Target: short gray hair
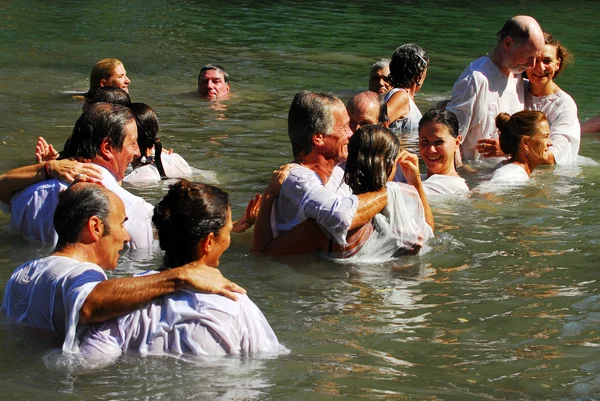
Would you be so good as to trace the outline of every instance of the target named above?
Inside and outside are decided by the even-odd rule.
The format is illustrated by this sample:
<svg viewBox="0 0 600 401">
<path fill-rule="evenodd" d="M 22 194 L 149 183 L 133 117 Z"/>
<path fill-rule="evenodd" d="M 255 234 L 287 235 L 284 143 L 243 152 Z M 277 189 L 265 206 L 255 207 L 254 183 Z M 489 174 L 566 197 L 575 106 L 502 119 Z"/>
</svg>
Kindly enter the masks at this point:
<svg viewBox="0 0 600 401">
<path fill-rule="evenodd" d="M 371 68 L 372 71 L 384 69 L 384 68 L 389 67 L 391 60 L 387 58 L 383 58 L 385 59 L 382 59 L 373 64 Z"/>
<path fill-rule="evenodd" d="M 312 148 L 312 135 L 319 134 L 329 135 L 333 133 L 335 122 L 333 110 L 336 105 L 344 109 L 344 105 L 341 100 L 331 93 L 322 93 L 306 91 L 301 91 L 295 95 L 290 108 L 288 116 L 288 133 L 292 146 L 294 157 L 305 155 L 311 152 Z"/>
</svg>

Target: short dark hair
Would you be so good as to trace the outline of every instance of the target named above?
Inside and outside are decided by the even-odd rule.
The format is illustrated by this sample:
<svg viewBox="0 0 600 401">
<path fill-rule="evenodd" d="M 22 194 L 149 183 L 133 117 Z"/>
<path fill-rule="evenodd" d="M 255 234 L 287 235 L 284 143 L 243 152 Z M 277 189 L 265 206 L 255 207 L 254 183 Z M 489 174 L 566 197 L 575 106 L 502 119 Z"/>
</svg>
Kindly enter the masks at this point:
<svg viewBox="0 0 600 401">
<path fill-rule="evenodd" d="M 105 225 L 104 236 L 109 235 L 111 230 L 108 224 L 108 219 L 111 209 L 111 201 L 108 195 L 108 190 L 98 184 L 86 183 L 75 183 L 59 194 L 59 201 L 54 214 L 54 227 L 58 235 L 58 241 L 56 249 L 60 249 L 67 245 L 73 244 L 77 242 L 79 234 L 88 221 L 93 216 L 97 216 Z"/>
<path fill-rule="evenodd" d="M 434 108 L 425 113 L 419 122 L 419 131 L 426 123 L 435 123 L 443 125 L 447 127 L 449 132 L 454 138 L 458 137 L 459 133 L 459 124 L 458 119 L 455 114 L 451 111 L 446 109 Z"/>
<path fill-rule="evenodd" d="M 344 176 L 345 183 L 350 186 L 354 194 L 358 194 L 375 191 L 379 190 L 385 186 L 391 173 L 400 148 L 399 140 L 389 129 L 375 124 L 360 127 L 351 137 L 348 146 L 348 156 Z"/>
<path fill-rule="evenodd" d="M 104 87 L 96 87 L 91 89 L 86 92 L 84 96 L 86 102 L 91 104 L 96 103 L 102 102 L 125 105 L 129 105 L 131 102 L 129 94 L 123 89 L 111 86 L 106 86 Z"/>
<path fill-rule="evenodd" d="M 295 157 L 308 154 L 312 149 L 312 136 L 319 133 L 326 135 L 330 135 L 333 131 L 335 123 L 335 118 L 333 114 L 333 109 L 335 105 L 344 108 L 343 102 L 333 94 L 305 91 L 301 91 L 296 94 L 292 102 L 288 115 L 288 133 L 292 146 L 293 154 Z"/>
<path fill-rule="evenodd" d="M 418 45 L 414 43 L 402 45 L 396 49 L 392 56 L 390 64 L 390 76 L 392 85 L 397 88 L 409 88 L 418 83 L 427 69 L 429 62 L 429 58 L 427 52 Z"/>
<path fill-rule="evenodd" d="M 517 153 L 522 137 L 533 137 L 539 130 L 539 124 L 547 119 L 544 113 L 539 111 L 524 110 L 511 115 L 504 113 L 500 113 L 496 118 L 496 125 L 500 132 L 499 141 L 502 151 L 507 155 L 513 155 Z"/>
<path fill-rule="evenodd" d="M 216 70 L 222 73 L 223 74 L 225 83 L 229 83 L 229 74 L 226 69 L 222 66 L 218 64 L 207 64 L 201 68 L 198 78 L 198 81 L 200 81 L 203 72 L 207 71 L 208 70 Z"/>
<path fill-rule="evenodd" d="M 197 260 L 197 243 L 211 233 L 217 234 L 220 229 L 226 225 L 229 211 L 229 202 L 227 193 L 214 186 L 190 181 L 183 179 L 169 186 L 169 193 L 155 206 L 152 220 L 158 231 L 160 246 L 165 252 L 163 268 L 174 268 Z"/>
<path fill-rule="evenodd" d="M 135 120 L 135 116 L 131 110 L 127 107 L 122 105 L 107 103 L 95 103 L 87 110 L 82 114 L 76 122 L 71 136 L 65 145 L 64 152 L 60 153 L 62 158 L 66 158 L 70 157 L 82 159 L 92 159 L 96 157 L 102 143 L 104 139 L 107 139 L 110 146 L 117 151 L 121 151 L 122 149 L 125 137 L 124 126 Z"/>
</svg>

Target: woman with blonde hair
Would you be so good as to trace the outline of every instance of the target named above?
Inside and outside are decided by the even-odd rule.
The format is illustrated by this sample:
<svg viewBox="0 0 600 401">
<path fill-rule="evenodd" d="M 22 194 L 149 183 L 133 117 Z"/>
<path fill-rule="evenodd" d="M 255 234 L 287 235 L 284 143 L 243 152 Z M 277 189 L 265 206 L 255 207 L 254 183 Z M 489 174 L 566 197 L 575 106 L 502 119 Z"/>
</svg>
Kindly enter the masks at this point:
<svg viewBox="0 0 600 401">
<path fill-rule="evenodd" d="M 106 58 L 97 62 L 92 69 L 90 76 L 90 89 L 108 86 L 116 87 L 124 90 L 129 93 L 128 87 L 131 82 L 127 75 L 127 73 L 122 62 L 115 58 Z"/>
</svg>

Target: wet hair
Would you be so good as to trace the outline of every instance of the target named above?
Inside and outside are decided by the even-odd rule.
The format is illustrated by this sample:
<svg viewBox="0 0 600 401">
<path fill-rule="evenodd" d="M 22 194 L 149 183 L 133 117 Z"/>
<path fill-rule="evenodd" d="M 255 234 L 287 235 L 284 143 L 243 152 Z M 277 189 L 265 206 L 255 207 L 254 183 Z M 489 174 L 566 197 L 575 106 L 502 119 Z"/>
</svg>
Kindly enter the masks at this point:
<svg viewBox="0 0 600 401">
<path fill-rule="evenodd" d="M 90 104 L 102 102 L 125 105 L 129 105 L 131 102 L 129 94 L 123 89 L 111 86 L 107 86 L 103 87 L 97 87 L 93 88 L 86 92 L 84 96 L 86 102 Z"/>
<path fill-rule="evenodd" d="M 551 45 L 556 47 L 556 58 L 560 61 L 560 65 L 559 69 L 555 72 L 554 77 L 555 78 L 566 68 L 572 63 L 574 57 L 561 43 L 548 32 L 544 32 L 544 37 L 545 45 Z"/>
<path fill-rule="evenodd" d="M 390 81 L 395 88 L 409 88 L 418 83 L 427 69 L 429 62 L 429 58 L 427 52 L 418 45 L 413 43 L 409 43 L 398 47 L 393 54 L 390 64 Z"/>
<path fill-rule="evenodd" d="M 389 65 L 391 61 L 390 59 L 385 58 L 383 59 L 382 59 L 373 64 L 371 68 L 371 72 L 381 70 L 387 67 L 389 67 Z"/>
<path fill-rule="evenodd" d="M 106 58 L 97 62 L 94 66 L 91 72 L 90 77 L 90 89 L 92 89 L 100 86 L 100 81 L 103 79 L 107 79 L 111 77 L 118 66 L 123 64 L 121 61 L 115 58 Z"/>
<path fill-rule="evenodd" d="M 458 137 L 459 131 L 459 123 L 457 118 L 455 114 L 451 111 L 446 109 L 434 108 L 425 113 L 419 122 L 419 132 L 423 126 L 428 123 L 435 123 L 440 124 L 448 128 L 448 132 L 455 138 Z"/>
<path fill-rule="evenodd" d="M 129 108 L 134 111 L 138 134 L 137 141 L 141 156 L 139 161 L 144 164 L 150 164 L 146 162 L 146 152 L 154 146 L 155 152 L 154 160 L 162 180 L 168 179 L 167 178 L 162 162 L 162 145 L 158 137 L 159 125 L 157 115 L 151 107 L 143 103 L 130 103 Z"/>
<path fill-rule="evenodd" d="M 517 16 L 509 19 L 504 25 L 501 30 L 497 32 L 497 38 L 498 42 L 503 41 L 507 37 L 511 37 L 514 43 L 519 46 L 525 44 L 530 38 L 530 29 L 531 25 L 524 22 L 521 18 Z"/>
<path fill-rule="evenodd" d="M 170 186 L 167 195 L 155 206 L 152 220 L 158 231 L 160 246 L 165 252 L 163 265 L 166 269 L 180 266 L 198 260 L 197 246 L 200 241 L 211 233 L 217 235 L 220 229 L 226 225 L 229 213 L 229 205 L 228 194 L 220 189 L 210 185 L 188 181 L 183 179 Z"/>
<path fill-rule="evenodd" d="M 384 187 L 392 170 L 400 149 L 399 141 L 392 131 L 379 125 L 372 124 L 360 127 L 353 135 L 350 139 L 348 146 L 348 156 L 344 176 L 345 183 L 350 186 L 354 194 L 359 194 L 369 192 L 376 191 Z"/>
<path fill-rule="evenodd" d="M 502 151 L 507 155 L 513 155 L 517 153 L 522 137 L 533 137 L 539 130 L 539 124 L 547 120 L 545 114 L 540 111 L 532 111 L 526 110 L 515 113 L 512 116 L 506 113 L 500 113 L 496 118 L 496 125 L 500 132 L 499 141 Z"/>
<path fill-rule="evenodd" d="M 209 70 L 216 70 L 222 73 L 224 78 L 225 83 L 229 83 L 229 74 L 224 67 L 218 64 L 207 64 L 201 68 L 198 78 L 199 83 L 202 76 L 202 73 Z"/>
<path fill-rule="evenodd" d="M 92 216 L 96 216 L 104 223 L 105 227 L 103 236 L 109 235 L 111 230 L 108 224 L 108 218 L 112 208 L 111 201 L 108 194 L 108 190 L 98 184 L 84 183 L 76 183 L 71 186 L 59 194 L 59 201 L 54 213 L 54 227 L 58 235 L 58 240 L 56 249 L 60 249 L 66 246 L 77 242 L 79 234 Z"/>
<path fill-rule="evenodd" d="M 135 120 L 135 114 L 127 107 L 122 105 L 107 103 L 94 103 L 87 111 L 82 114 L 76 122 L 71 137 L 67 140 L 64 151 L 61 154 L 61 158 L 67 158 L 92 159 L 96 157 L 100 149 L 102 142 L 106 139 L 111 147 L 118 151 L 122 151 L 124 140 L 126 135 L 124 129 L 127 124 Z"/>
<path fill-rule="evenodd" d="M 335 119 L 333 111 L 335 107 L 345 108 L 340 99 L 329 93 L 321 93 L 305 91 L 301 91 L 294 96 L 288 115 L 288 133 L 292 146 L 293 154 L 295 157 L 308 154 L 312 149 L 312 136 L 319 133 L 326 135 L 332 134 L 335 123 Z"/>
</svg>

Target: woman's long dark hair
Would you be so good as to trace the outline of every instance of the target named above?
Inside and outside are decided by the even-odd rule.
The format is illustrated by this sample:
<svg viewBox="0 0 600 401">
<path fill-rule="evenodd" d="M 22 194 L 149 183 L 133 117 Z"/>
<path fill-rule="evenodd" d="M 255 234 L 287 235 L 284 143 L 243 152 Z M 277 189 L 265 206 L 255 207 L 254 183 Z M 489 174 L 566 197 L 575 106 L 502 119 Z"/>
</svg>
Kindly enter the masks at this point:
<svg viewBox="0 0 600 401">
<path fill-rule="evenodd" d="M 154 161 L 159 172 L 161 179 L 164 180 L 168 178 L 166 175 L 162 162 L 162 145 L 158 137 L 159 125 L 157 115 L 151 107 L 143 103 L 131 103 L 128 107 L 133 111 L 136 117 L 136 122 L 138 133 L 138 146 L 142 157 L 139 159 L 145 164 L 145 157 L 147 150 L 154 147 L 155 151 Z"/>
<path fill-rule="evenodd" d="M 183 179 L 170 186 L 167 195 L 155 206 L 152 221 L 157 229 L 161 249 L 165 251 L 163 266 L 167 269 L 181 266 L 194 261 L 198 259 L 197 246 L 200 241 L 211 233 L 217 235 L 218 231 L 227 223 L 229 212 L 228 194 L 220 189 L 210 185 L 194 182 Z"/>
</svg>

